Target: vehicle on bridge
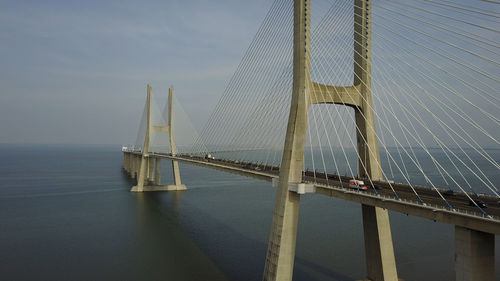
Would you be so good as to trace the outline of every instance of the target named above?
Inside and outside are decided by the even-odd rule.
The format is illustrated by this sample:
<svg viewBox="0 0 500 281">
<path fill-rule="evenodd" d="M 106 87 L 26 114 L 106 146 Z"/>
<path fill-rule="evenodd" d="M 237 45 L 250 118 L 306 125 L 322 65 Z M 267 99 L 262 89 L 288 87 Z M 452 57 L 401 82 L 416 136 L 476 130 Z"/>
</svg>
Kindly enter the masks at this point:
<svg viewBox="0 0 500 281">
<path fill-rule="evenodd" d="M 487 204 L 483 201 L 479 199 L 469 199 L 469 206 L 476 206 L 476 205 L 480 207 L 481 208 L 487 208 Z"/>
<path fill-rule="evenodd" d="M 447 190 L 444 192 L 443 193 L 444 196 L 451 196 L 455 195 L 455 194 L 454 190 L 450 189 L 448 190 Z"/>
<path fill-rule="evenodd" d="M 364 181 L 354 179 L 350 179 L 352 180 L 349 180 L 349 187 L 352 188 L 363 190 L 367 190 L 369 188 L 365 185 Z"/>
</svg>

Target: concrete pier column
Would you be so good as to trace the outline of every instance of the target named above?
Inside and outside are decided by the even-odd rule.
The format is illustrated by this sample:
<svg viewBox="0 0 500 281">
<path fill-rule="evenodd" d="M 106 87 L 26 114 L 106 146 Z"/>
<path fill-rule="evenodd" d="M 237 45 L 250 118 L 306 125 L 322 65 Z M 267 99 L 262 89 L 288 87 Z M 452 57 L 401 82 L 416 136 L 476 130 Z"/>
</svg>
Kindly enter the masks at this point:
<svg viewBox="0 0 500 281">
<path fill-rule="evenodd" d="M 155 174 L 156 185 L 161 185 L 161 158 L 157 157 L 159 158 L 156 158 L 156 165 L 155 170 L 156 176 Z"/>
<path fill-rule="evenodd" d="M 151 157 L 148 160 L 148 173 L 147 180 L 148 184 L 153 184 L 154 182 L 155 171 L 154 166 L 155 162 L 155 158 Z"/>
<path fill-rule="evenodd" d="M 124 152 L 123 155 L 124 159 L 123 157 L 123 166 L 124 170 L 128 173 L 128 169 L 127 165 L 128 159 L 128 153 Z"/>
<path fill-rule="evenodd" d="M 135 178 L 138 179 L 140 171 L 141 163 L 141 158 L 143 158 L 139 155 L 136 155 L 135 158 L 136 159 L 135 162 Z"/>
<path fill-rule="evenodd" d="M 495 272 L 494 253 L 495 255 L 495 235 L 493 234 L 474 230 L 458 226 L 455 226 L 455 281 L 479 280 L 484 281 L 493 281 Z"/>
<path fill-rule="evenodd" d="M 132 155 L 129 153 L 127 153 L 127 171 L 129 175 L 130 176 L 132 172 Z"/>
<path fill-rule="evenodd" d="M 125 157 L 126 161 L 125 168 L 128 174 L 130 175 L 130 153 L 125 153 Z"/>
<path fill-rule="evenodd" d="M 131 172 L 131 178 L 135 179 L 136 177 L 136 165 L 137 167 L 136 160 L 136 156 L 133 154 L 130 155 Z"/>
<path fill-rule="evenodd" d="M 132 171 L 133 175 L 134 176 L 132 176 L 135 180 L 137 177 L 138 171 L 137 173 L 138 167 L 138 159 L 137 155 L 133 155 L 133 173 Z"/>
<path fill-rule="evenodd" d="M 127 157 L 128 157 L 126 152 L 123 152 L 123 169 L 127 172 L 128 172 L 127 167 Z"/>
<path fill-rule="evenodd" d="M 173 159 L 172 164 L 174 180 L 174 185 L 178 186 L 181 185 L 181 179 L 180 174 L 178 161 L 174 161 Z"/>
<path fill-rule="evenodd" d="M 131 154 L 130 157 L 130 177 L 134 179 L 135 179 L 135 165 L 136 167 L 135 160 L 136 162 L 135 158 L 135 155 Z"/>
<path fill-rule="evenodd" d="M 147 170 L 148 160 L 145 156 L 141 156 L 140 159 L 140 164 L 139 173 L 136 186 L 132 187 L 131 191 L 138 192 L 142 192 L 144 191 L 144 187 L 147 175 Z"/>
<path fill-rule="evenodd" d="M 364 232 L 365 250 L 366 259 L 367 277 L 369 280 L 376 281 L 389 280 L 394 281 L 398 280 L 391 233 L 389 222 L 388 210 L 372 206 L 362 205 L 362 212 Z"/>
</svg>

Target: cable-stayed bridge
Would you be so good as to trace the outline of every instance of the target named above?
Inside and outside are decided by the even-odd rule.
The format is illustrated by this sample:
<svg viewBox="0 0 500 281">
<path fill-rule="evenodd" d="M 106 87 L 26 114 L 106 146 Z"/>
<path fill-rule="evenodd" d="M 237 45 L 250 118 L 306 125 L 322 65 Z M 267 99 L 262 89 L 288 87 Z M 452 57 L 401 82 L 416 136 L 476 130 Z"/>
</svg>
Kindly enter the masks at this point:
<svg viewBox="0 0 500 281">
<path fill-rule="evenodd" d="M 177 191 L 189 189 L 182 184 L 178 161 L 270 181 L 277 190 L 263 280 L 292 280 L 300 197 L 308 192 L 359 202 L 362 208 L 368 280 L 398 280 L 388 213 L 391 210 L 455 225 L 455 264 L 456 280 L 495 280 L 494 249 L 495 234 L 500 234 L 500 197 L 497 183 L 500 179 L 500 122 L 499 3 L 494 1 L 371 0 L 275 0 L 211 115 L 198 134 L 174 97 L 171 87 L 166 108 L 162 113 L 153 101 L 151 86 L 147 86 L 147 100 L 135 145 L 124 147 L 124 168 L 137 182 L 132 191 Z M 161 159 L 172 160 L 173 184 L 163 186 L 161 176 Z"/>
</svg>

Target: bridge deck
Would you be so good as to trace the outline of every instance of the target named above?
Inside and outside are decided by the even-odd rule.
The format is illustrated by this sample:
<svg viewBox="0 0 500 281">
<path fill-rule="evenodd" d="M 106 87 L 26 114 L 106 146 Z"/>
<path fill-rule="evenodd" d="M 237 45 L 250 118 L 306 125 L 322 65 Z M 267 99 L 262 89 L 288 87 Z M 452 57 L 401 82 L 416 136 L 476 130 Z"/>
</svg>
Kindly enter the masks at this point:
<svg viewBox="0 0 500 281">
<path fill-rule="evenodd" d="M 483 196 L 479 198 L 488 205 L 486 211 L 491 217 L 485 217 L 478 211 L 477 207 L 469 205 L 469 200 L 465 194 L 458 192 L 445 197 L 455 210 L 450 210 L 445 203 L 438 195 L 436 191 L 429 188 L 413 186 L 426 205 L 421 204 L 415 194 L 407 184 L 391 183 L 401 200 L 396 200 L 394 194 L 388 182 L 373 182 L 382 189 L 362 191 L 346 187 L 350 178 L 342 178 L 342 186 L 337 176 L 328 175 L 328 183 L 324 174 L 315 178 L 310 175 L 303 175 L 303 181 L 313 183 L 316 189 L 315 193 L 388 209 L 394 211 L 469 228 L 490 233 L 500 234 L 500 208 L 499 199 L 491 196 Z M 245 163 L 229 160 L 210 160 L 199 157 L 151 153 L 150 156 L 170 159 L 219 170 L 262 180 L 270 181 L 274 178 L 278 178 L 279 172 L 279 167 L 257 165 L 252 163 Z M 138 154 L 138 152 L 128 152 Z"/>
</svg>

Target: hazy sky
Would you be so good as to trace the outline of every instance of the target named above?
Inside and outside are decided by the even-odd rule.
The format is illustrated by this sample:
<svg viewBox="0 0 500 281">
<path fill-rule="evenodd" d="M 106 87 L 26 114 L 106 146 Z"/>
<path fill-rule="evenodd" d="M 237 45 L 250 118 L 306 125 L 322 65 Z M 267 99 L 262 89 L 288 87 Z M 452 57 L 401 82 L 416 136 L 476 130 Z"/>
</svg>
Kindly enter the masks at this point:
<svg viewBox="0 0 500 281">
<path fill-rule="evenodd" d="M 147 82 L 152 85 L 154 94 L 163 105 L 170 85 L 174 85 L 177 99 L 198 128 L 204 123 L 224 90 L 273 1 L 269 0 L 166 1 L 162 0 L 134 1 L 14 0 L 10 1 L 0 0 L 0 143 L 64 143 L 87 144 L 134 144 L 144 104 Z M 374 52 L 383 58 L 385 64 L 390 64 L 396 53 L 412 48 L 414 53 L 419 54 L 424 50 L 413 42 L 392 37 L 398 44 L 398 50 L 389 49 L 379 24 L 372 29 L 379 28 L 374 40 Z M 486 79 L 470 75 L 461 67 L 450 68 L 450 63 L 431 54 L 430 59 L 476 85 L 483 86 L 473 79 Z M 498 139 L 498 124 L 472 110 L 463 110 Z M 498 22 L 460 12 L 448 13 L 456 18 L 497 29 Z M 462 61 L 470 63 L 497 76 L 498 63 L 492 68 L 477 58 L 469 58 L 453 49 L 452 54 Z M 489 112 L 498 119 L 498 105 L 492 105 L 474 96 L 468 96 L 472 101 Z M 379 7 L 375 19 L 394 28 L 396 24 L 382 18 L 386 16 L 390 21 L 397 16 Z M 442 47 L 414 32 L 411 37 L 432 47 Z M 436 33 L 438 37 L 476 52 L 474 47 Z M 499 146 L 482 135 L 471 133 L 484 146 Z M 479 35 L 485 30 L 473 29 L 473 25 L 463 25 L 472 34 Z M 468 95 L 471 91 L 451 81 L 461 93 Z M 443 13 L 440 7 L 429 5 L 424 8 Z M 416 21 L 418 28 L 430 33 L 434 32 Z M 496 41 L 499 37 L 489 38 L 490 31 L 481 36 Z M 418 67 L 417 60 L 410 56 L 410 62 Z M 429 79 L 422 79 L 417 82 L 425 86 Z M 455 114 L 456 126 L 463 125 Z M 374 68 L 381 60 L 374 57 Z M 374 90 L 381 85 L 372 82 Z M 412 93 L 410 84 L 405 91 Z M 458 1 L 468 6 L 468 1 Z M 492 84 L 489 91 L 499 84 Z M 484 5 L 484 10 L 493 4 Z M 376 69 L 376 73 L 386 73 Z"/>
<path fill-rule="evenodd" d="M 92 0 L 80 1 L 42 1 L 0 1 L 0 143 L 59 143 L 114 144 L 129 143 L 135 139 L 145 98 L 146 84 L 151 83 L 155 95 L 165 98 L 169 85 L 174 84 L 176 96 L 195 122 L 203 122 L 218 99 L 271 4 L 272 0 L 184 1 L 96 1 Z"/>
</svg>

